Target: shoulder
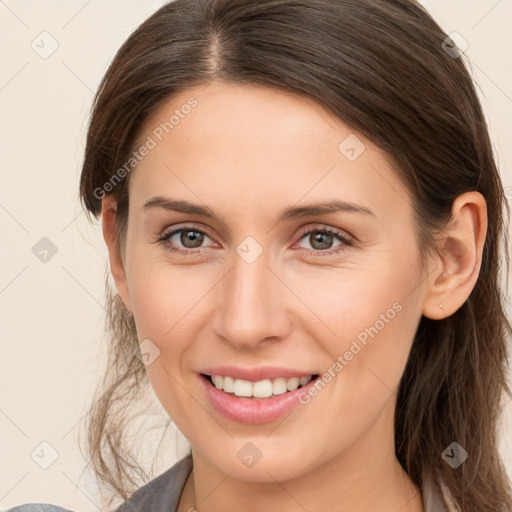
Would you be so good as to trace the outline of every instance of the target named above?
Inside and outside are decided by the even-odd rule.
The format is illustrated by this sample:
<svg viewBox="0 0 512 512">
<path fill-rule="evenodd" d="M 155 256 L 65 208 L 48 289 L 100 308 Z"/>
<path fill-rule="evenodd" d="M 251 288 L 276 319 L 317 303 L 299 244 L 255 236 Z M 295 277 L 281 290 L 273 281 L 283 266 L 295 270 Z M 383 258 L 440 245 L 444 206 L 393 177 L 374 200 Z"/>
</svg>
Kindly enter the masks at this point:
<svg viewBox="0 0 512 512">
<path fill-rule="evenodd" d="M 124 502 L 115 512 L 175 512 L 179 503 L 180 497 L 188 476 L 192 468 L 192 457 L 189 455 L 179 461 L 169 469 L 137 490 L 128 501 Z M 26 503 L 9 509 L 3 512 L 73 512 L 73 511 L 48 503 Z"/>
<path fill-rule="evenodd" d="M 28 503 L 20 505 L 11 508 L 6 510 L 5 512 L 73 512 L 68 509 L 65 509 L 59 506 L 47 503 Z"/>
<path fill-rule="evenodd" d="M 169 469 L 134 492 L 130 499 L 122 504 L 114 512 L 176 512 L 181 495 L 187 479 L 192 469 L 192 457 L 189 455 L 179 461 Z"/>
</svg>

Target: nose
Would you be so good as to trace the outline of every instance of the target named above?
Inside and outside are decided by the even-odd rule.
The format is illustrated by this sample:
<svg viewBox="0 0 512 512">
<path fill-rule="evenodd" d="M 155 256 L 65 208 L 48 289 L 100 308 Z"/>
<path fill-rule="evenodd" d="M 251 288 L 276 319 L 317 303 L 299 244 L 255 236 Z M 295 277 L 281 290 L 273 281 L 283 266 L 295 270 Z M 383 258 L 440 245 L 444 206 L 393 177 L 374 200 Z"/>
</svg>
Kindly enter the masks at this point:
<svg viewBox="0 0 512 512">
<path fill-rule="evenodd" d="M 286 302 L 291 301 L 290 292 L 269 265 L 264 251 L 256 260 L 249 263 L 237 254 L 234 257 L 233 267 L 219 284 L 215 314 L 214 327 L 216 334 L 238 348 L 254 349 L 263 341 L 275 341 L 286 337 L 290 329 L 291 323 Z"/>
</svg>

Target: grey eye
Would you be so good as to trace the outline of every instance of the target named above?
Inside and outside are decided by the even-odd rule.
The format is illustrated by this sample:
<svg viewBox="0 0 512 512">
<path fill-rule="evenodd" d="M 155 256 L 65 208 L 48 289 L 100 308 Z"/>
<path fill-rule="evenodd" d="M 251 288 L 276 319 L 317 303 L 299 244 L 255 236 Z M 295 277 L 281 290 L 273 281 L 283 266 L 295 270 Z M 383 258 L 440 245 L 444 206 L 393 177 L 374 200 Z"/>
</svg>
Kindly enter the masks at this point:
<svg viewBox="0 0 512 512">
<path fill-rule="evenodd" d="M 209 238 L 206 234 L 200 231 L 193 229 L 184 228 L 184 229 L 177 230 L 172 233 L 168 236 L 169 241 L 179 246 L 182 246 L 188 249 L 193 249 L 201 246 L 205 238 Z M 176 240 L 172 240 L 178 235 L 180 244 Z"/>
<path fill-rule="evenodd" d="M 340 240 L 339 245 L 343 244 L 339 236 L 335 234 L 319 230 L 315 230 L 305 234 L 301 240 L 308 240 L 309 243 L 312 249 L 320 251 L 332 248 L 335 240 L 336 239 Z M 304 247 L 308 249 L 310 247 Z"/>
</svg>

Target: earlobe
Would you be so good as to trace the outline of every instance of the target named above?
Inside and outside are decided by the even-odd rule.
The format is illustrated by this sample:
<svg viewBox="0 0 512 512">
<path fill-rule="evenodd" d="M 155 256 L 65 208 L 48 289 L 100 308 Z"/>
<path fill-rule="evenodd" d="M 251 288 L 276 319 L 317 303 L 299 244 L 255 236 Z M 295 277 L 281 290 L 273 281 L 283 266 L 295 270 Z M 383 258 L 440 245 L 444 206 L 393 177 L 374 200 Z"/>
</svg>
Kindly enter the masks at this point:
<svg viewBox="0 0 512 512">
<path fill-rule="evenodd" d="M 132 310 L 127 283 L 126 274 L 121 256 L 116 248 L 115 232 L 117 205 L 115 199 L 110 196 L 107 196 L 102 199 L 101 219 L 103 236 L 108 249 L 111 272 L 120 296 L 128 311 L 132 314 Z"/>
<path fill-rule="evenodd" d="M 444 232 L 439 242 L 438 253 L 432 263 L 427 280 L 427 291 L 423 304 L 423 315 L 429 318 L 437 320 L 445 318 L 451 315 L 461 307 L 470 295 L 477 281 L 480 269 L 487 230 L 487 211 L 485 199 L 479 192 L 471 191 L 458 196 L 453 205 L 451 223 Z"/>
</svg>

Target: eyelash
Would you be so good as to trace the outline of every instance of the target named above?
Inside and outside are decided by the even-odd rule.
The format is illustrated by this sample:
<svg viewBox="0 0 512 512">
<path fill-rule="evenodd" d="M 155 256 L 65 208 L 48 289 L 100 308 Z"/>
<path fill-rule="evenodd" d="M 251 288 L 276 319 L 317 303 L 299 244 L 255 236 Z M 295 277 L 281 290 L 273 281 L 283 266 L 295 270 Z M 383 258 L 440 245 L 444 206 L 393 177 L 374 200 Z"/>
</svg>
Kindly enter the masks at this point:
<svg viewBox="0 0 512 512">
<path fill-rule="evenodd" d="M 299 241 L 307 235 L 314 233 L 319 233 L 331 235 L 339 239 L 342 243 L 337 249 L 331 250 L 305 250 L 312 254 L 322 257 L 332 255 L 336 255 L 346 250 L 346 248 L 354 245 L 351 239 L 343 235 L 339 231 L 328 228 L 310 228 L 300 232 L 299 237 Z M 168 241 L 174 235 L 183 231 L 193 231 L 207 236 L 211 238 L 209 234 L 205 230 L 191 226 L 185 226 L 175 229 L 157 238 L 155 243 L 163 243 Z M 181 249 L 170 244 L 166 244 L 168 249 L 183 256 L 196 256 L 200 249 L 189 249 L 187 250 Z"/>
</svg>

